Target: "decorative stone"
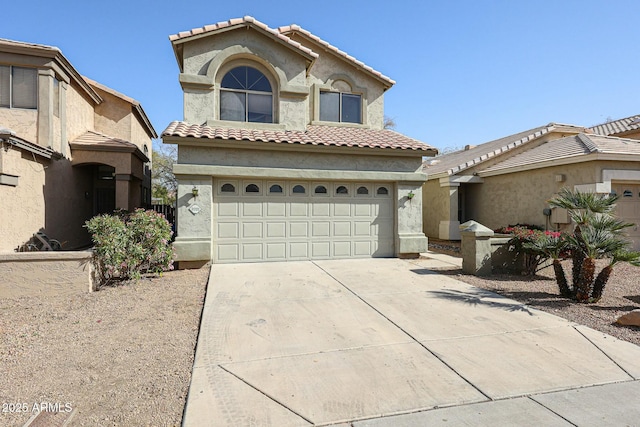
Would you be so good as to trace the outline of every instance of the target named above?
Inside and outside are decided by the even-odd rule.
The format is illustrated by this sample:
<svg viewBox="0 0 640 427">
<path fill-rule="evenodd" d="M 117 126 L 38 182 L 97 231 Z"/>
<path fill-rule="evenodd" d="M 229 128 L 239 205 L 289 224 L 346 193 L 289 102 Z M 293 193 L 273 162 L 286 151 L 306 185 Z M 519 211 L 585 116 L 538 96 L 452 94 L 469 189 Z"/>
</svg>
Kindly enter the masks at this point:
<svg viewBox="0 0 640 427">
<path fill-rule="evenodd" d="M 635 309 L 623 315 L 617 319 L 615 323 L 621 325 L 632 326 L 636 326 L 640 327 L 640 309 Z"/>
</svg>

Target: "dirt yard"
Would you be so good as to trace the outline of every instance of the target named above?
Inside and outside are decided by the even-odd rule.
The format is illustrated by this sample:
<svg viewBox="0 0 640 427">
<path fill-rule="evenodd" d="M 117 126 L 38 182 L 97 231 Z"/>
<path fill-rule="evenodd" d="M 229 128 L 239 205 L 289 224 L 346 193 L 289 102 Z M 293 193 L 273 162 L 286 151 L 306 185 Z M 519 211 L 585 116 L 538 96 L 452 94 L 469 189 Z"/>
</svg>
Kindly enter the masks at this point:
<svg viewBox="0 0 640 427">
<path fill-rule="evenodd" d="M 161 277 L 143 279 L 134 284 L 105 288 L 97 292 L 61 297 L 26 297 L 14 299 L 0 299 L 0 360 L 1 371 L 0 380 L 0 426 L 21 426 L 33 415 L 33 406 L 44 404 L 53 410 L 74 411 L 72 426 L 179 426 L 189 385 L 195 346 L 209 269 L 207 265 L 200 270 L 185 270 L 168 272 Z"/>
</svg>

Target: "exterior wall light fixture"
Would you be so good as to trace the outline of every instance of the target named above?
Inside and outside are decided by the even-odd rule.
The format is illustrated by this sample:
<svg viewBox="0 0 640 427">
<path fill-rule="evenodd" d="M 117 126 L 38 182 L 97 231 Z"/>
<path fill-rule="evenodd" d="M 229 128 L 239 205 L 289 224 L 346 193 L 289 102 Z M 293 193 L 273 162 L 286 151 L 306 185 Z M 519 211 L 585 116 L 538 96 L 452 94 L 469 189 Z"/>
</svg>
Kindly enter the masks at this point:
<svg viewBox="0 0 640 427">
<path fill-rule="evenodd" d="M 415 196 L 415 194 L 411 191 L 407 194 L 407 198 L 410 200 L 414 198 Z"/>
<path fill-rule="evenodd" d="M 197 198 L 199 191 L 197 187 L 195 186 L 194 186 L 191 191 L 193 198 Z"/>
</svg>

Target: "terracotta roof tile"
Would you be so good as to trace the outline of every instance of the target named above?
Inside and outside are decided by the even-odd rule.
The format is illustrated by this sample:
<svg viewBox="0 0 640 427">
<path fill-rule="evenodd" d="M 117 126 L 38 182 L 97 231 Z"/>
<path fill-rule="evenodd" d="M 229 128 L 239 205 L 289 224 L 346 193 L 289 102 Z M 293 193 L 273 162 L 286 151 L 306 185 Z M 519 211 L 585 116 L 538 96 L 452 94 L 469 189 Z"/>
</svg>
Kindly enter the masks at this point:
<svg viewBox="0 0 640 427">
<path fill-rule="evenodd" d="M 290 25 L 277 28 L 277 31 L 286 35 L 297 32 L 302 34 L 324 47 L 335 54 L 342 57 L 357 66 L 367 71 L 382 80 L 386 81 L 391 86 L 395 84 L 396 82 L 378 71 L 375 70 L 361 61 L 332 45 L 317 36 L 295 24 Z"/>
<path fill-rule="evenodd" d="M 435 153 L 437 150 L 432 146 L 390 130 L 377 130 L 354 127 L 345 127 L 314 125 L 308 126 L 305 131 L 241 129 L 206 126 L 177 121 L 173 121 L 162 133 L 161 137 L 183 137 L 230 140 L 236 140 L 290 144 L 299 144 L 390 149 L 423 151 Z"/>
<path fill-rule="evenodd" d="M 182 39 L 198 35 L 217 31 L 228 27 L 246 25 L 252 25 L 265 31 L 274 37 L 281 40 L 286 43 L 312 57 L 317 59 L 318 55 L 310 49 L 291 39 L 285 35 L 250 16 L 245 16 L 242 18 L 235 18 L 202 27 L 192 29 L 192 30 L 180 32 L 169 36 L 170 42 L 175 42 Z"/>
<path fill-rule="evenodd" d="M 98 132 L 92 131 L 88 131 L 83 134 L 71 142 L 71 144 L 88 145 L 115 146 L 120 146 L 124 147 L 137 148 L 136 145 L 128 141 L 106 135 Z"/>
</svg>

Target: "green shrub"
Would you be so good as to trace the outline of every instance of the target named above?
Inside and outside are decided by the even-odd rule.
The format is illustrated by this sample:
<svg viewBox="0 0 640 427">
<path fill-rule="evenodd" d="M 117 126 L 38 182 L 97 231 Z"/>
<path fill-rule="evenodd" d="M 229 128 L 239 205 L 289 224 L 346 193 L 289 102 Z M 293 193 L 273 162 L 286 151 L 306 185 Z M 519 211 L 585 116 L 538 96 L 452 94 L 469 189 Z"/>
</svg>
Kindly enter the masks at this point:
<svg viewBox="0 0 640 427">
<path fill-rule="evenodd" d="M 560 232 L 544 231 L 540 227 L 528 225 L 517 225 L 502 228 L 495 231 L 502 234 L 509 234 L 512 236 L 509 242 L 510 250 L 515 253 L 518 258 L 521 259 L 521 273 L 524 275 L 535 275 L 538 270 L 540 265 L 547 261 L 550 257 L 544 247 L 550 239 L 556 239 L 560 238 Z"/>
<path fill-rule="evenodd" d="M 120 213 L 99 215 L 86 222 L 85 226 L 91 234 L 94 245 L 94 265 L 96 269 L 96 276 L 101 286 L 113 280 L 122 280 L 139 279 L 142 273 L 158 273 L 173 269 L 174 252 L 170 242 L 172 234 L 170 224 L 162 215 L 155 212 L 138 209 L 131 213 Z"/>
</svg>

